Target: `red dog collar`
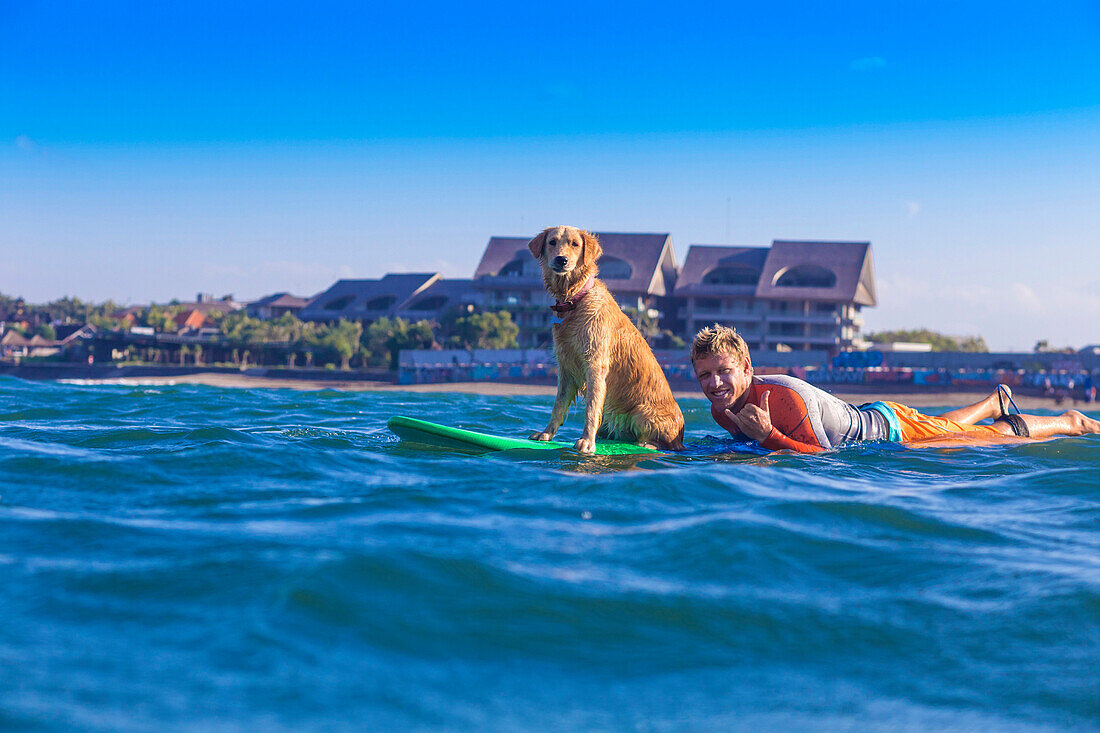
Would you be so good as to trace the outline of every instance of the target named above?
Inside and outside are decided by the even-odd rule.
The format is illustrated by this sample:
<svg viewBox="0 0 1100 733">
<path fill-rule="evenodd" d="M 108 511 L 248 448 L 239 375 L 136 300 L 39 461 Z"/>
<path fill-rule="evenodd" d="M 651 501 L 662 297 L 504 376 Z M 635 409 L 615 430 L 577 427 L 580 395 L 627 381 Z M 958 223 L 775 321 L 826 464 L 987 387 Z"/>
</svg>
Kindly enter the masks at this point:
<svg viewBox="0 0 1100 733">
<path fill-rule="evenodd" d="M 557 314 L 562 314 L 574 309 L 576 305 L 580 302 L 594 285 L 594 277 L 590 277 L 586 282 L 579 292 L 564 301 L 557 301 L 549 307 Z"/>
</svg>

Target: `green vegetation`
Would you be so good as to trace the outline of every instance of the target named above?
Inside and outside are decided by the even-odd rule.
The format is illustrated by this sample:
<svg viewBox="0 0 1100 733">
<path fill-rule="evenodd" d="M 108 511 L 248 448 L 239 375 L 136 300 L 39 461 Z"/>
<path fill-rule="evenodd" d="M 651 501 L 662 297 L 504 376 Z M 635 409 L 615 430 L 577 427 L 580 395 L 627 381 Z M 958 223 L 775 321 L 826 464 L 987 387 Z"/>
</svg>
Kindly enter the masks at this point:
<svg viewBox="0 0 1100 733">
<path fill-rule="evenodd" d="M 932 351 L 953 351 L 979 353 L 988 353 L 989 349 L 982 336 L 963 336 L 959 337 L 946 335 L 926 329 L 915 330 L 903 330 L 885 331 L 865 334 L 865 338 L 874 343 L 906 342 L 932 344 Z"/>
<path fill-rule="evenodd" d="M 382 317 L 370 324 L 366 330 L 363 345 L 368 363 L 375 366 L 385 366 L 390 369 L 397 369 L 399 353 L 401 349 L 418 349 L 433 348 L 436 344 L 431 322 L 424 320 L 413 323 L 401 318 L 393 319 Z"/>
<path fill-rule="evenodd" d="M 1056 353 L 1073 354 L 1076 350 L 1070 346 L 1055 347 L 1050 344 L 1049 340 L 1043 339 L 1036 342 L 1033 351 L 1037 353 Z"/>
<path fill-rule="evenodd" d="M 519 327 L 512 321 L 510 312 L 502 310 L 498 312 L 475 313 L 455 318 L 445 325 L 449 335 L 445 338 L 445 343 L 449 348 L 470 348 L 495 349 L 516 348 L 518 344 Z"/>
<path fill-rule="evenodd" d="M 365 326 L 359 321 L 340 320 L 333 323 L 302 321 L 289 313 L 270 321 L 251 318 L 244 309 L 225 313 L 216 310 L 206 313 L 204 327 L 216 329 L 218 336 L 203 343 L 152 340 L 138 338 L 121 342 L 124 346 L 112 346 L 123 361 L 188 364 L 230 364 L 243 367 L 253 364 L 286 364 L 290 366 L 323 366 L 327 368 L 376 367 L 396 369 L 401 349 L 465 348 L 517 348 L 519 329 L 507 311 L 491 312 L 454 311 L 443 316 L 441 323 L 425 320 L 413 322 L 400 318 L 381 318 Z M 134 326 L 150 328 L 157 334 L 177 334 L 180 329 L 177 319 L 190 310 L 176 299 L 166 304 L 124 308 L 113 302 L 92 303 L 68 296 L 43 305 L 26 304 L 23 299 L 0 295 L 0 320 L 7 320 L 9 328 L 29 336 L 32 332 L 54 341 L 56 332 L 52 324 L 92 324 L 101 332 L 127 332 Z M 654 331 L 656 323 L 645 323 Z"/>
</svg>

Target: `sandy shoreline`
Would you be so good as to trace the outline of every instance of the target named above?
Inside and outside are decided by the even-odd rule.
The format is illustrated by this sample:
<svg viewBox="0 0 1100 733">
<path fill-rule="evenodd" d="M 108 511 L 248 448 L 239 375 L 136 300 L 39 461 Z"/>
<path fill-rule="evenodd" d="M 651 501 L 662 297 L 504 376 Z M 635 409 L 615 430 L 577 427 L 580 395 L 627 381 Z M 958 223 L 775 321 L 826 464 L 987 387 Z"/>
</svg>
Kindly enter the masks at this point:
<svg viewBox="0 0 1100 733">
<path fill-rule="evenodd" d="M 520 395 L 553 397 L 556 388 L 552 385 L 481 382 L 399 385 L 387 382 L 289 379 L 250 376 L 242 374 L 210 373 L 200 373 L 166 377 L 127 377 L 99 380 L 94 379 L 60 380 L 68 383 L 91 384 L 154 385 L 196 384 L 227 388 L 244 388 L 310 390 L 373 391 L 423 393 L 461 393 L 494 396 L 515 396 Z M 878 399 L 897 402 L 916 407 L 943 406 L 961 406 L 977 401 L 983 394 L 979 392 L 949 391 L 919 391 L 891 392 L 885 386 L 881 392 L 846 392 L 842 389 L 828 390 L 841 399 L 854 404 L 860 404 Z M 1034 409 L 1063 410 L 1075 407 L 1070 399 L 1059 406 L 1053 399 L 1019 394 L 1014 400 L 1022 410 Z M 700 392 L 687 390 L 674 390 L 677 399 L 702 399 Z M 1096 409 L 1096 405 L 1077 403 L 1077 409 Z"/>
</svg>

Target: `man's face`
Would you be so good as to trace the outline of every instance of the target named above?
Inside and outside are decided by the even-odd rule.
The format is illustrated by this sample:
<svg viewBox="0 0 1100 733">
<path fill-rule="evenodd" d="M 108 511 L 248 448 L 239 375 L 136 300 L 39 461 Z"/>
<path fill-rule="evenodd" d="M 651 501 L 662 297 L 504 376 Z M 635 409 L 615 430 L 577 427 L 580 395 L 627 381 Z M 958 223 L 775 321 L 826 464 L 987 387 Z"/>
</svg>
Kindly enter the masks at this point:
<svg viewBox="0 0 1100 733">
<path fill-rule="evenodd" d="M 743 364 L 733 355 L 724 354 L 714 356 L 697 358 L 694 365 L 696 376 L 704 395 L 716 406 L 725 409 L 730 409 L 750 387 L 752 374 L 751 369 L 747 363 Z"/>
</svg>

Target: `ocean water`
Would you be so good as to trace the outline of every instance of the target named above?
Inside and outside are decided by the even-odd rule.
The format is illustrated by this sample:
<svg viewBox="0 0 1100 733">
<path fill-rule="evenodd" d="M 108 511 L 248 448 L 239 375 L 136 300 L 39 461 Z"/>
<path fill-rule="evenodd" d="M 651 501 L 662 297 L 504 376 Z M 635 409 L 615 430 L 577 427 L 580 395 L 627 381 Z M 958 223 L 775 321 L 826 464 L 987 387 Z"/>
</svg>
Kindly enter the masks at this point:
<svg viewBox="0 0 1100 733">
<path fill-rule="evenodd" d="M 1100 729 L 1100 436 L 1011 445 L 913 450 L 891 445 L 861 445 L 819 456 L 730 454 L 588 459 L 566 454 L 469 456 L 399 443 L 383 425 L 398 413 L 503 434 L 524 435 L 546 422 L 551 398 L 222 389 L 197 386 L 65 385 L 0 378 L 0 730 L 83 730 L 1025 730 Z M 703 400 L 683 401 L 689 443 L 718 446 Z M 562 437 L 578 437 L 580 416 L 572 415 Z"/>
</svg>

